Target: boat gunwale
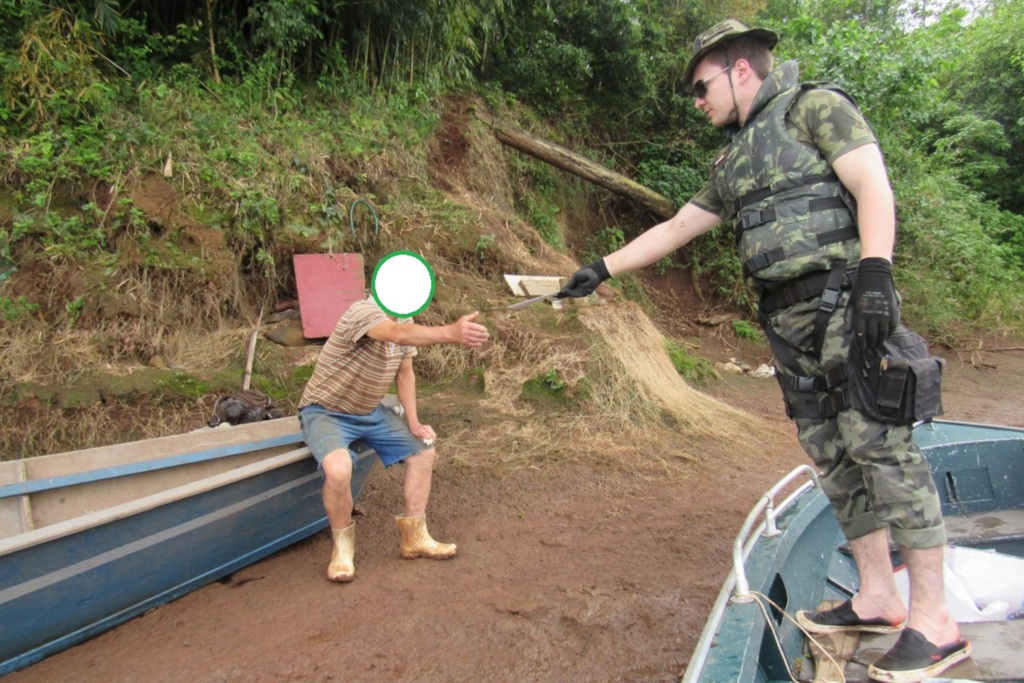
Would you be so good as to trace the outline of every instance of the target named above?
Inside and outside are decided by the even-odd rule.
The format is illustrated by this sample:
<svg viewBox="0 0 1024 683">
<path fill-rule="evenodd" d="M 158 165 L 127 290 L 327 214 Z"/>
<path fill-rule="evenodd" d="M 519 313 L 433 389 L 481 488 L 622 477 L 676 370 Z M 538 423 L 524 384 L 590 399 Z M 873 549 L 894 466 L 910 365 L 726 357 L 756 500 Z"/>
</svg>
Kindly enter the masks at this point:
<svg viewBox="0 0 1024 683">
<path fill-rule="evenodd" d="M 22 550 L 150 510 L 286 466 L 312 456 L 307 445 L 281 454 L 173 488 L 44 527 L 26 532 L 0 540 L 0 561 L 6 556 Z"/>
<path fill-rule="evenodd" d="M 775 529 L 774 522 L 778 516 L 798 503 L 810 503 L 817 494 L 823 494 L 817 479 L 817 474 L 807 465 L 800 465 L 792 470 L 761 495 L 746 519 L 734 543 L 733 565 L 717 597 L 680 683 L 690 683 L 697 680 L 705 668 L 714 638 L 718 634 L 729 604 L 735 603 L 739 604 L 751 602 L 749 584 L 746 578 L 745 566 L 756 545 L 763 540 L 776 538 L 786 533 Z M 792 492 L 776 507 L 771 508 L 771 497 L 800 474 L 807 470 L 811 471 L 811 480 L 802 484 Z M 766 513 L 760 524 L 751 533 L 751 529 L 761 513 Z M 736 591 L 742 575 L 743 591 Z"/>
<path fill-rule="evenodd" d="M 221 446 L 150 460 L 144 460 L 70 473 L 57 476 L 15 482 L 0 486 L 0 500 L 22 496 L 28 496 L 53 490 L 164 470 L 189 465 L 197 464 L 252 453 L 260 450 L 283 447 L 303 442 L 301 432 L 288 432 L 277 436 L 266 438 L 256 442 L 229 443 Z"/>
</svg>

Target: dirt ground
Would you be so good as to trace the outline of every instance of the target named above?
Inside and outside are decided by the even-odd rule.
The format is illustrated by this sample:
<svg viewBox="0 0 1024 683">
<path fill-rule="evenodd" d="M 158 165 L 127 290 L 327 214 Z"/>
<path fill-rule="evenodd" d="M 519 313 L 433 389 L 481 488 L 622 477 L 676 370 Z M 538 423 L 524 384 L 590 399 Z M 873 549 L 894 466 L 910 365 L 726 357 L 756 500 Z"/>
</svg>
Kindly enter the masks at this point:
<svg viewBox="0 0 1024 683">
<path fill-rule="evenodd" d="M 351 585 L 333 585 L 323 578 L 331 547 L 326 531 L 271 557 L 7 678 L 12 683 L 151 681 L 676 681 L 685 669 L 709 609 L 728 570 L 731 543 L 746 514 L 762 492 L 804 458 L 783 413 L 775 381 L 727 375 L 707 392 L 763 418 L 775 428 L 750 436 L 749 448 L 726 455 L 708 448 L 708 461 L 695 464 L 692 476 L 642 476 L 582 461 L 513 470 L 501 479 L 449 465 L 441 451 L 428 520 L 436 538 L 459 543 L 459 557 L 447 562 L 401 560 L 393 515 L 400 510 L 400 472 L 376 470 L 359 503 L 365 513 L 357 522 L 357 578 Z M 948 359 L 945 396 L 946 418 L 1024 426 L 1024 351 L 994 350 L 971 354 L 937 350 Z M 423 417 L 443 421 L 444 401 L 421 407 Z M 995 342 L 1004 349 L 1021 345 Z"/>
</svg>

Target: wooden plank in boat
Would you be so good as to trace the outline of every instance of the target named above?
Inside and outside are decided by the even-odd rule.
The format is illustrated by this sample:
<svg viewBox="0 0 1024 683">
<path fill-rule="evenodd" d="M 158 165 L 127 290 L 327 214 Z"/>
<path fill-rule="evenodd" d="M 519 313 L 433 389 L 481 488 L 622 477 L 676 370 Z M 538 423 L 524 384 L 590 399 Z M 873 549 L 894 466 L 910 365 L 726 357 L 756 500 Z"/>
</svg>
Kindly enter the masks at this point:
<svg viewBox="0 0 1024 683">
<path fill-rule="evenodd" d="M 1024 537 L 1024 509 L 1010 509 L 1006 510 L 990 511 L 960 516 L 948 515 L 944 516 L 949 542 L 955 545 L 973 545 L 987 542 L 997 539 Z"/>
<path fill-rule="evenodd" d="M 815 673 L 812 683 L 840 683 L 847 680 L 844 673 L 847 665 L 857 651 L 860 638 L 859 632 L 839 632 L 841 633 L 814 635 L 814 641 L 807 641 L 815 662 Z M 836 606 L 842 602 L 838 600 L 823 601 L 817 609 L 828 609 Z"/>
<path fill-rule="evenodd" d="M 25 460 L 29 480 L 35 480 L 129 463 L 141 462 L 158 457 L 166 457 L 210 449 L 231 447 L 278 436 L 296 434 L 300 430 L 297 418 L 290 417 L 217 429 L 207 429 L 163 437 L 29 458 Z M 287 450 L 296 446 L 289 445 Z"/>
<path fill-rule="evenodd" d="M 30 503 L 27 496 L 20 496 L 0 500 L 0 538 L 25 532 L 33 528 Z M 18 484 L 24 482 L 26 478 L 24 462 L 19 460 L 0 463 L 0 486 L 11 484 Z"/>
</svg>

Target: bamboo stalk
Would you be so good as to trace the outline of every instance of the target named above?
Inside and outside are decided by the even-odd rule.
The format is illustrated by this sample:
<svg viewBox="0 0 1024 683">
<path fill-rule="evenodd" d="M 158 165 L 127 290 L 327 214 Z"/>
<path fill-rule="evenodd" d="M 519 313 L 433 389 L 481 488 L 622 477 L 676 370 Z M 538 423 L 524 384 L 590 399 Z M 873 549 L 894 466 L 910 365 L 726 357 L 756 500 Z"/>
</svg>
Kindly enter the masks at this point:
<svg viewBox="0 0 1024 683">
<path fill-rule="evenodd" d="M 265 308 L 265 301 L 262 307 L 258 319 L 254 328 L 250 335 L 248 342 L 246 366 L 242 384 L 242 391 L 248 390 L 250 386 L 254 357 L 255 347 Z"/>
</svg>

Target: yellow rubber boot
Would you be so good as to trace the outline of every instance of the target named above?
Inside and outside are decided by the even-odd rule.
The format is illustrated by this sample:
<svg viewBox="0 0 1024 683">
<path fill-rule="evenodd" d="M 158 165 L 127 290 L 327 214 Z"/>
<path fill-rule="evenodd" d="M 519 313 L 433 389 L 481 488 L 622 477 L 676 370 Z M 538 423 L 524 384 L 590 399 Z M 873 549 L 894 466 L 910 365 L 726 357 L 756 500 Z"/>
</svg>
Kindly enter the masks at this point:
<svg viewBox="0 0 1024 683">
<path fill-rule="evenodd" d="M 354 522 L 344 529 L 331 529 L 333 540 L 333 552 L 327 572 L 327 578 L 334 582 L 351 582 L 355 576 L 354 560 L 355 540 Z"/>
<path fill-rule="evenodd" d="M 414 517 L 396 516 L 401 538 L 401 556 L 406 559 L 424 558 L 444 560 L 454 557 L 457 552 L 456 544 L 440 543 L 434 540 L 429 534 L 426 523 L 425 514 Z"/>
</svg>

